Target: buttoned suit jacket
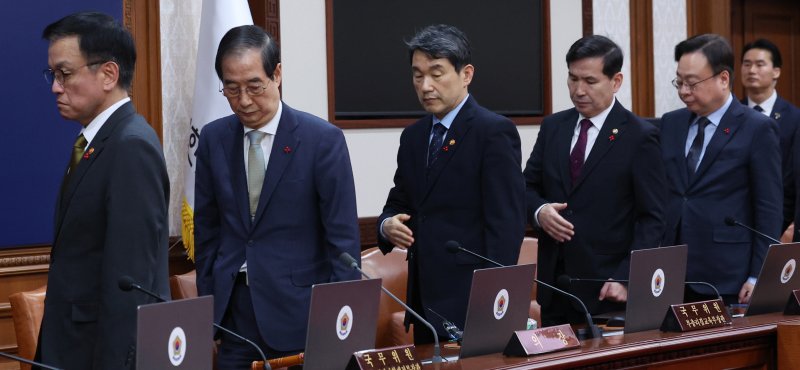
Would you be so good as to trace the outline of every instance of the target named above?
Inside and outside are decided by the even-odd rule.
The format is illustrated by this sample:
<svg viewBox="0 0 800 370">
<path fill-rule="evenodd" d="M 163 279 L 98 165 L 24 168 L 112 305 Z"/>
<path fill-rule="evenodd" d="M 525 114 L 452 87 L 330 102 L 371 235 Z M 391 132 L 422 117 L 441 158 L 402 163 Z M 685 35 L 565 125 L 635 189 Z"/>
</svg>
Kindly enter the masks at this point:
<svg viewBox="0 0 800 370">
<path fill-rule="evenodd" d="M 198 293 L 202 295 L 214 294 L 214 322 L 221 322 L 230 299 L 238 271 L 246 259 L 250 293 L 259 331 L 265 342 L 273 349 L 283 351 L 302 349 L 305 345 L 312 284 L 358 279 L 360 274 L 337 260 L 343 251 L 360 260 L 360 244 L 354 183 L 349 155 L 342 131 L 326 121 L 283 104 L 283 110 L 273 142 L 255 217 L 251 223 L 244 155 L 244 127 L 234 114 L 207 124 L 202 130 L 197 155 L 195 195 L 195 238 Z"/>
<path fill-rule="evenodd" d="M 473 270 L 493 266 L 462 252 L 454 254 L 447 251 L 444 245 L 449 240 L 458 241 L 462 247 L 506 265 L 516 264 L 524 232 L 524 186 L 521 174 L 520 138 L 515 125 L 509 120 L 482 107 L 470 96 L 456 116 L 444 139 L 440 154 L 431 167 L 427 169 L 428 151 L 433 115 L 428 115 L 402 131 L 394 183 L 378 221 L 378 230 L 382 221 L 399 213 L 409 214 L 411 218 L 407 224 L 414 234 L 414 242 L 408 253 L 409 266 L 407 300 L 412 307 L 432 321 L 441 335 L 447 335 L 438 324 L 441 320 L 425 308 L 430 308 L 463 329 Z M 379 246 L 384 253 L 389 253 L 393 247 L 378 231 Z M 412 317 L 406 313 L 406 324 Z"/>
<path fill-rule="evenodd" d="M 65 176 L 56 208 L 54 239 L 49 268 L 45 306 L 36 358 L 45 364 L 68 369 L 134 369 L 137 305 L 155 302 L 153 298 L 138 292 L 123 292 L 118 285 L 120 277 L 128 275 L 144 288 L 169 298 L 168 271 L 168 235 L 167 212 L 169 193 L 169 182 L 160 142 L 154 131 L 141 116 L 136 113 L 132 103 L 126 102 L 109 117 L 88 146 L 73 172 Z"/>
<path fill-rule="evenodd" d="M 653 125 L 637 117 L 616 101 L 604 123 L 575 183 L 571 181 L 570 164 L 571 141 L 580 114 L 573 108 L 545 117 L 539 135 L 525 169 L 527 215 L 532 226 L 537 227 L 534 212 L 546 203 L 567 203 L 567 208 L 560 214 L 574 226 L 574 235 L 569 242 L 559 243 L 540 228 L 538 255 L 539 279 L 550 284 L 557 284 L 556 265 L 560 253 L 564 266 L 564 273 L 573 278 L 616 279 L 627 279 L 631 250 L 658 247 L 664 230 L 665 174 L 660 149 L 658 131 Z M 597 311 L 600 284 L 574 283 L 569 289 L 584 301 L 590 311 Z M 548 311 L 553 291 L 539 288 L 538 299 L 544 312 Z"/>
<path fill-rule="evenodd" d="M 727 225 L 725 219 L 729 217 L 776 238 L 780 235 L 783 196 L 778 125 L 775 121 L 733 99 L 708 144 L 694 176 L 690 177 L 687 169 L 685 148 L 689 127 L 697 116 L 685 108 L 667 113 L 661 119 L 662 150 L 667 174 L 668 187 L 667 226 L 664 244 L 686 243 L 689 249 L 686 280 L 691 281 L 705 281 L 714 284 L 721 294 L 738 294 L 747 277 L 758 277 L 770 241 L 741 227 Z M 707 295 L 714 293 L 699 287 L 692 288 Z"/>
</svg>

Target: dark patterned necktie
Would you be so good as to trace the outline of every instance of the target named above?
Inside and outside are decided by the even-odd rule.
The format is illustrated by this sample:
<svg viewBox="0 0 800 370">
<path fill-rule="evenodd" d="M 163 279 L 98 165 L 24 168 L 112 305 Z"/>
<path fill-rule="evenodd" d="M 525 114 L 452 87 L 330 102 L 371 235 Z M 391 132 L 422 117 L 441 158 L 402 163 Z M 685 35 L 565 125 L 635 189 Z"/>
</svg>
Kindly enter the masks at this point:
<svg viewBox="0 0 800 370">
<path fill-rule="evenodd" d="M 433 128 L 433 136 L 429 144 L 428 167 L 431 167 L 438 157 L 442 146 L 443 140 L 444 135 L 447 130 L 445 126 L 440 123 L 436 123 Z"/>
<path fill-rule="evenodd" d="M 764 110 L 760 105 L 756 105 L 752 108 L 758 112 L 763 113 L 764 111 Z"/>
<path fill-rule="evenodd" d="M 582 167 L 584 163 L 585 153 L 587 142 L 588 130 L 592 125 L 591 121 L 587 119 L 580 120 L 581 129 L 577 140 L 570 155 L 570 170 L 572 183 L 574 184 L 580 175 Z"/>
<path fill-rule="evenodd" d="M 704 143 L 704 131 L 706 127 L 710 122 L 706 117 L 700 117 L 697 123 L 698 127 L 697 134 L 693 141 L 686 158 L 688 172 L 690 179 L 695 174 L 700 158 Z"/>
</svg>

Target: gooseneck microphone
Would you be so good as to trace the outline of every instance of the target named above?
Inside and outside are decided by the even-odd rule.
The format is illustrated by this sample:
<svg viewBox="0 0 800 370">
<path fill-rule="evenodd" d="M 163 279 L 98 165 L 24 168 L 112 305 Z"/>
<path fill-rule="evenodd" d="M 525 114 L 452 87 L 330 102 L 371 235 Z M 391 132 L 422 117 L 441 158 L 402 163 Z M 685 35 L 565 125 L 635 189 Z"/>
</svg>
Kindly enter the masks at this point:
<svg viewBox="0 0 800 370">
<path fill-rule="evenodd" d="M 118 282 L 118 285 L 121 290 L 128 292 L 134 289 L 154 298 L 159 302 L 165 302 L 168 300 L 149 290 L 144 288 L 136 282 L 132 277 L 126 275 L 121 277 Z M 218 329 L 237 338 L 238 339 L 247 343 L 256 349 L 264 362 L 263 370 L 271 370 L 271 367 L 264 353 L 258 345 L 250 340 L 222 326 L 212 322 L 212 325 Z"/>
<path fill-rule="evenodd" d="M 629 280 L 615 279 L 602 279 L 580 278 L 572 278 L 567 275 L 561 275 L 558 279 L 558 286 L 565 286 L 574 282 L 604 282 L 629 283 Z M 708 282 L 700 281 L 685 281 L 684 284 L 687 285 L 702 285 L 708 287 L 715 292 L 719 299 L 723 299 L 722 298 L 717 288 L 712 284 Z"/>
<path fill-rule="evenodd" d="M 434 353 L 431 362 L 434 363 L 439 363 L 443 362 L 440 352 L 439 340 L 437 331 L 428 321 L 423 318 L 403 301 L 398 298 L 381 284 L 382 291 L 399 304 L 408 312 L 432 331 L 434 338 Z M 357 261 L 347 252 L 344 252 L 339 255 L 339 260 L 344 264 L 352 269 L 354 269 L 361 273 L 361 275 L 368 279 L 373 279 L 369 275 L 364 272 L 359 266 Z"/>
<path fill-rule="evenodd" d="M 3 352 L 0 352 L 0 357 L 4 357 L 23 363 L 44 369 L 53 370 L 64 370 L 59 368 L 51 366 L 38 362 L 30 360 L 17 356 Z"/>
<path fill-rule="evenodd" d="M 602 335 L 601 329 L 594 324 L 591 315 L 582 300 L 576 296 L 570 293 L 549 284 L 543 282 L 538 279 L 534 278 L 535 282 L 540 285 L 569 298 L 580 305 L 585 316 L 587 327 L 586 333 L 586 338 L 600 338 Z M 452 240 L 445 242 L 445 248 L 451 253 L 455 254 L 460 252 L 464 252 L 499 267 L 504 267 L 506 266 L 479 254 L 464 248 L 457 241 Z"/>
<path fill-rule="evenodd" d="M 742 223 L 730 216 L 725 218 L 725 223 L 730 226 L 739 226 L 744 228 L 776 244 L 781 244 L 781 241 L 770 236 L 756 229 Z"/>
</svg>

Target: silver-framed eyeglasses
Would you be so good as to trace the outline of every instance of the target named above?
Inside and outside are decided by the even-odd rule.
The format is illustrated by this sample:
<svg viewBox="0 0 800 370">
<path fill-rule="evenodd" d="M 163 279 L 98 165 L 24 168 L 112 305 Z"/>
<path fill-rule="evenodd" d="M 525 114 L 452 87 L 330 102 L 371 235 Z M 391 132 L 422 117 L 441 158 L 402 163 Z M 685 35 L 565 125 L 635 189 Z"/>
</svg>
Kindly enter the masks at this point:
<svg viewBox="0 0 800 370">
<path fill-rule="evenodd" d="M 49 68 L 42 70 L 44 78 L 48 85 L 52 85 L 54 81 L 58 83 L 63 88 L 68 79 L 79 70 L 82 68 L 102 64 L 107 62 L 105 61 L 95 61 L 69 70 L 63 69 L 53 69 Z"/>
<path fill-rule="evenodd" d="M 242 87 L 226 87 L 220 86 L 219 90 L 225 97 L 232 98 L 236 98 L 240 96 L 243 90 L 247 93 L 248 96 L 257 96 L 261 95 L 266 91 L 267 87 L 272 80 L 267 80 L 267 83 L 264 85 L 249 85 Z"/>
<path fill-rule="evenodd" d="M 707 81 L 719 75 L 722 72 L 718 72 L 709 77 L 699 81 L 692 83 L 688 83 L 682 80 L 679 80 L 676 76 L 676 78 L 672 80 L 672 85 L 680 92 L 685 86 L 692 93 L 696 88 L 696 86 L 703 82 Z"/>
</svg>

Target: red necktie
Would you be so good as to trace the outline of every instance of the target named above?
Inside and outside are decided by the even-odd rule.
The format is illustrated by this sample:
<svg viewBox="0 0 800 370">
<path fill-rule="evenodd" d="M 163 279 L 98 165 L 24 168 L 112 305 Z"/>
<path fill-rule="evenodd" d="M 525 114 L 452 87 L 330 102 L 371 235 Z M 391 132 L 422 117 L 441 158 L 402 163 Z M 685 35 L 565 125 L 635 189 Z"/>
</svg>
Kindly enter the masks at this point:
<svg viewBox="0 0 800 370">
<path fill-rule="evenodd" d="M 571 178 L 573 186 L 580 175 L 582 167 L 584 163 L 585 152 L 587 143 L 588 130 L 592 125 L 591 121 L 587 119 L 580 120 L 581 129 L 578 138 L 570 155 L 570 164 Z"/>
</svg>

